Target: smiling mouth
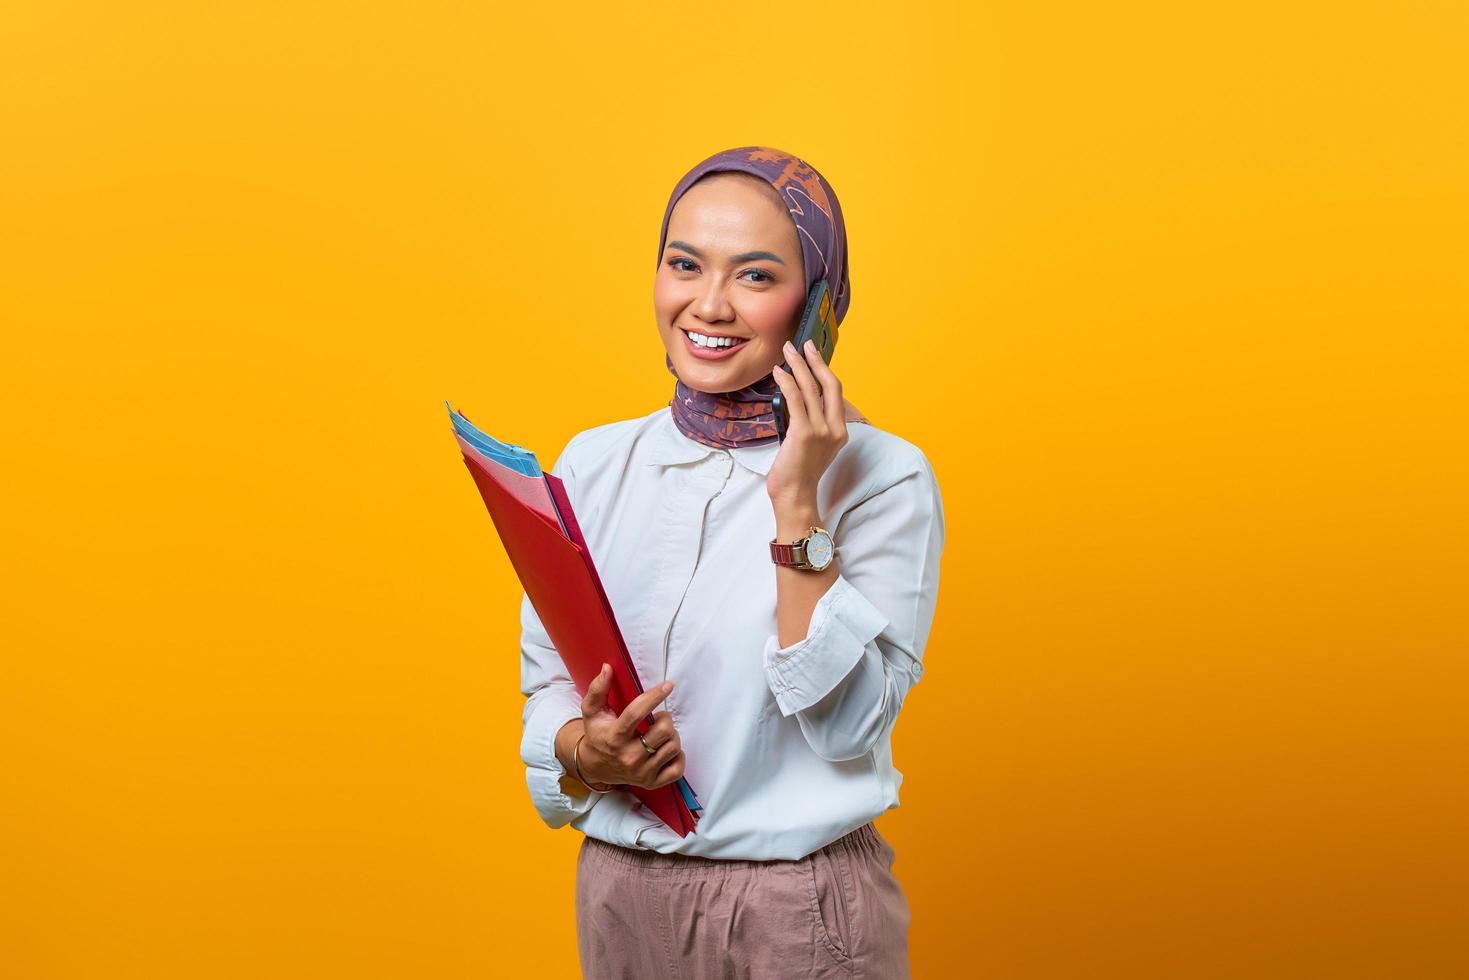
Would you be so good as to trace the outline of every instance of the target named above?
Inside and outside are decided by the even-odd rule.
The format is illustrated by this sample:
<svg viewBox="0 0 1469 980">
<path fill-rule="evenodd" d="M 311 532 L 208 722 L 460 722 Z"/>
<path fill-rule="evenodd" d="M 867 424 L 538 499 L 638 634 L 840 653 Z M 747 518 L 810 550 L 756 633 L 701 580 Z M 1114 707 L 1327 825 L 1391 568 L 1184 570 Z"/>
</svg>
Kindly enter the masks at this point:
<svg viewBox="0 0 1469 980">
<path fill-rule="evenodd" d="M 692 346 L 700 350 L 707 350 L 713 352 L 720 352 L 734 349 L 744 345 L 751 338 L 720 338 L 710 335 L 703 335 L 696 332 L 680 328 Z M 731 341 L 728 343 L 721 342 L 725 340 Z"/>
</svg>

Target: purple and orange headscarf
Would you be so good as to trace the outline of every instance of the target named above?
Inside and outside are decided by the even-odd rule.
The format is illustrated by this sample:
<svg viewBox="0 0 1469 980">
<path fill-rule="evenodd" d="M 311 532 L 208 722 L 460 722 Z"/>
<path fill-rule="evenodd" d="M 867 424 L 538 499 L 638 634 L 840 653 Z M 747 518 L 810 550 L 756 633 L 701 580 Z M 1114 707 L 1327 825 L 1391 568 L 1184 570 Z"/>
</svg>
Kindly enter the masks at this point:
<svg viewBox="0 0 1469 980">
<path fill-rule="evenodd" d="M 826 278 L 832 294 L 834 318 L 839 325 L 850 303 L 846 230 L 840 206 L 832 188 L 816 170 L 800 158 L 770 147 L 752 146 L 726 150 L 709 157 L 685 174 L 674 188 L 663 217 L 656 263 L 661 264 L 672 210 L 683 194 L 699 179 L 713 172 L 734 171 L 752 174 L 768 181 L 782 197 L 796 226 L 801 247 L 807 293 L 816 280 Z M 762 443 L 777 436 L 771 397 L 781 390 L 773 377 L 767 375 L 751 385 L 730 392 L 710 393 L 691 388 L 679 378 L 670 405 L 675 423 L 686 436 L 705 444 L 729 448 Z M 670 357 L 665 355 L 668 371 L 678 377 Z"/>
</svg>

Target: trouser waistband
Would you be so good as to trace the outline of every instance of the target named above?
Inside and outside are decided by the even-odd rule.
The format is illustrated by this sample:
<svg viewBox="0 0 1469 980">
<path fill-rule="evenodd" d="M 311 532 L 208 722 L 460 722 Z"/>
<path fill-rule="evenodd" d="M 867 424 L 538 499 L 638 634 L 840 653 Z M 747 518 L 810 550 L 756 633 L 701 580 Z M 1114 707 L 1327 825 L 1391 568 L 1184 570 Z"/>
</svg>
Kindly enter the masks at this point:
<svg viewBox="0 0 1469 980">
<path fill-rule="evenodd" d="M 731 870 L 736 868 L 768 864 L 773 862 L 751 859 L 724 859 L 625 847 L 613 844 L 591 836 L 585 836 L 583 846 L 597 850 L 603 859 L 647 870 L 669 869 L 690 870 Z M 884 842 L 871 821 L 818 849 L 826 851 L 847 850 L 853 853 L 864 852 L 879 853 Z"/>
</svg>

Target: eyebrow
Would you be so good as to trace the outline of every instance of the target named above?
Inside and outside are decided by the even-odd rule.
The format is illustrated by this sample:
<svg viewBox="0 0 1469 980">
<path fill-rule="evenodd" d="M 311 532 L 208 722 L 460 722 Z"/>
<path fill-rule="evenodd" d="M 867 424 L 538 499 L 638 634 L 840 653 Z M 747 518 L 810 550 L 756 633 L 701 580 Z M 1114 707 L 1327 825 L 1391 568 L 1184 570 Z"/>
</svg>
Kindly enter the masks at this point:
<svg viewBox="0 0 1469 980">
<path fill-rule="evenodd" d="M 773 253 L 766 251 L 752 251 L 730 256 L 730 263 L 736 263 L 759 260 L 769 260 L 784 265 L 783 259 Z M 684 242 L 675 240 L 667 243 L 667 247 L 681 249 L 700 259 L 707 258 L 702 251 Z"/>
</svg>

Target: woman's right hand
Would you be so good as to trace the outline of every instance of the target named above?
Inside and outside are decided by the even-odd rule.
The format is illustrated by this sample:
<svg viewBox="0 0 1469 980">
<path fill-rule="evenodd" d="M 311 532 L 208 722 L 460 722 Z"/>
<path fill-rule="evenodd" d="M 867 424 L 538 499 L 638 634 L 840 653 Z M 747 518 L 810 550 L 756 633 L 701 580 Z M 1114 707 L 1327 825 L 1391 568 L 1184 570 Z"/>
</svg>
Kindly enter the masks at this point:
<svg viewBox="0 0 1469 980">
<path fill-rule="evenodd" d="M 680 738 L 667 711 L 655 713 L 653 723 L 640 740 L 636 725 L 671 692 L 674 683 L 667 680 L 642 693 L 618 715 L 608 707 L 606 699 L 611 682 L 611 668 L 605 665 L 589 686 L 581 704 L 585 734 L 577 757 L 583 774 L 588 780 L 619 785 L 631 785 L 652 789 L 675 782 L 683 774 L 685 759 Z M 644 746 L 643 740 L 656 751 L 650 754 Z"/>
</svg>

